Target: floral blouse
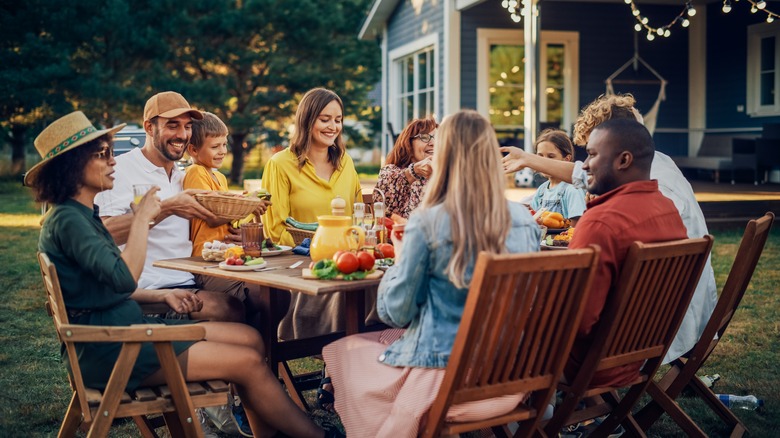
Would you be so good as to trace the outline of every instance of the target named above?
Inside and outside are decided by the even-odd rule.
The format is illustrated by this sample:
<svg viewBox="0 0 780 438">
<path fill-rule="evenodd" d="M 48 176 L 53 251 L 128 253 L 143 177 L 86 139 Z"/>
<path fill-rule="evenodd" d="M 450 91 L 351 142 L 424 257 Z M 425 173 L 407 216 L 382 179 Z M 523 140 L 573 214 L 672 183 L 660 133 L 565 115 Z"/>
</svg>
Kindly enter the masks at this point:
<svg viewBox="0 0 780 438">
<path fill-rule="evenodd" d="M 385 194 L 386 213 L 387 217 L 394 213 L 408 219 L 410 214 L 420 203 L 422 199 L 427 178 L 416 179 L 410 184 L 403 173 L 406 169 L 391 164 L 381 167 L 376 187 Z"/>
</svg>

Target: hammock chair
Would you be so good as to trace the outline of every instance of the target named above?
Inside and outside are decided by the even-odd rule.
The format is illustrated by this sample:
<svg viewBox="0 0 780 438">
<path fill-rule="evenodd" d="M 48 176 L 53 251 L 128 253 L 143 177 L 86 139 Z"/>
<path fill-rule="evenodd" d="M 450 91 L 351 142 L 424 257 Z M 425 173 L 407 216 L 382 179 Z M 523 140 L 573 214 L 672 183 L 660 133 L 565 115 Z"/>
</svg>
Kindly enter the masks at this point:
<svg viewBox="0 0 780 438">
<path fill-rule="evenodd" d="M 658 96 L 655 102 L 649 111 L 643 115 L 644 124 L 652 136 L 656 126 L 658 112 L 661 101 L 665 100 L 665 89 L 668 82 L 644 60 L 638 55 L 638 43 L 636 33 L 634 36 L 634 56 L 630 59 L 605 80 L 606 86 L 606 95 L 615 95 L 613 84 L 628 84 L 637 85 L 660 84 L 660 88 Z M 622 73 L 632 64 L 634 71 L 638 71 L 639 63 L 653 74 L 656 79 L 639 80 L 631 79 L 615 79 Z"/>
</svg>

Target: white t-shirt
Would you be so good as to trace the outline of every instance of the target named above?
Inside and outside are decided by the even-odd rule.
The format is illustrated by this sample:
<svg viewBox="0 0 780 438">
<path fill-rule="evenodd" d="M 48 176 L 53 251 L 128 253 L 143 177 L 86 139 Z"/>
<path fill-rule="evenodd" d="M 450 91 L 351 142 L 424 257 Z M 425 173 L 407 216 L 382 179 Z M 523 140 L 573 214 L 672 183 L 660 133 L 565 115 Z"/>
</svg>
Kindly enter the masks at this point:
<svg viewBox="0 0 780 438">
<path fill-rule="evenodd" d="M 140 148 L 134 148 L 129 152 L 117 157 L 114 176 L 115 177 L 113 189 L 101 192 L 95 197 L 95 202 L 99 207 L 101 216 L 118 216 L 131 212 L 130 205 L 134 199 L 132 184 L 155 184 L 161 189 L 157 194 L 162 201 L 181 192 L 184 174 L 175 165 L 169 180 L 165 169 L 152 164 L 143 154 Z M 150 229 L 149 234 L 147 252 L 144 269 L 138 283 L 139 288 L 152 289 L 159 289 L 177 286 L 191 286 L 195 284 L 193 275 L 186 272 L 157 268 L 152 266 L 153 262 L 161 259 L 190 257 L 193 245 L 189 239 L 189 220 L 177 216 L 171 215 Z"/>
<path fill-rule="evenodd" d="M 659 189 L 663 195 L 673 201 L 687 230 L 688 238 L 698 238 L 708 234 L 706 223 L 701 209 L 696 199 L 691 185 L 670 157 L 656 150 L 652 164 L 650 178 L 658 181 Z M 668 363 L 689 351 L 699 339 L 714 309 L 718 299 L 714 273 L 709 256 L 691 302 L 680 327 L 664 359 L 664 363 Z M 587 173 L 582 168 L 582 162 L 577 161 L 572 174 L 573 185 L 586 189 Z"/>
</svg>

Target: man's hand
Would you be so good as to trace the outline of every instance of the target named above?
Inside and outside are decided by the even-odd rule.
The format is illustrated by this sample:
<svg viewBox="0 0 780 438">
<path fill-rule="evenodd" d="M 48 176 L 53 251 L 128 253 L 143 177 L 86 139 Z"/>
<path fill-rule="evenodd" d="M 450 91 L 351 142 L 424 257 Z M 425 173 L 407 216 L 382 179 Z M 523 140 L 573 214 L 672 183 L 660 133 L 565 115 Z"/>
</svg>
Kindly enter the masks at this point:
<svg viewBox="0 0 780 438">
<path fill-rule="evenodd" d="M 258 219 L 265 213 L 268 207 L 272 205 L 270 201 L 263 199 L 260 203 L 258 207 L 253 213 Z"/>
<path fill-rule="evenodd" d="M 519 171 L 528 166 L 527 159 L 529 153 L 524 150 L 517 147 L 505 146 L 498 149 L 503 153 L 507 153 L 507 155 L 502 158 L 502 162 L 505 173 L 511 173 Z"/>
<path fill-rule="evenodd" d="M 182 289 L 173 289 L 164 296 L 165 303 L 174 311 L 181 314 L 188 314 L 192 312 L 196 312 L 201 310 L 203 306 L 202 300 L 194 293 L 188 290 Z"/>
<path fill-rule="evenodd" d="M 208 210 L 195 200 L 194 194 L 209 193 L 209 191 L 203 190 L 188 189 L 178 194 L 166 199 L 162 203 L 162 211 L 165 216 L 175 215 L 187 219 L 197 218 L 206 221 L 213 221 L 218 219 L 215 215 Z"/>
</svg>

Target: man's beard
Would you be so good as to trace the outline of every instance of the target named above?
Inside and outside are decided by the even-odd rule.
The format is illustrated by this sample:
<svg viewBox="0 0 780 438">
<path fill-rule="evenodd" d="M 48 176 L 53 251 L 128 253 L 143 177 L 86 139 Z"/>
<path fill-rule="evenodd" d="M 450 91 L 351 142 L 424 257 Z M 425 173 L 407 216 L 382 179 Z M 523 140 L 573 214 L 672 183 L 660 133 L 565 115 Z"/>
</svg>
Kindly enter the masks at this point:
<svg viewBox="0 0 780 438">
<path fill-rule="evenodd" d="M 164 157 L 170 161 L 174 162 L 179 160 L 183 157 L 186 147 L 182 149 L 181 153 L 177 155 L 173 153 L 166 148 L 166 143 L 163 142 L 160 137 L 159 131 L 155 131 L 153 137 L 155 147 Z M 187 141 L 184 141 L 185 145 L 186 145 Z"/>
</svg>

